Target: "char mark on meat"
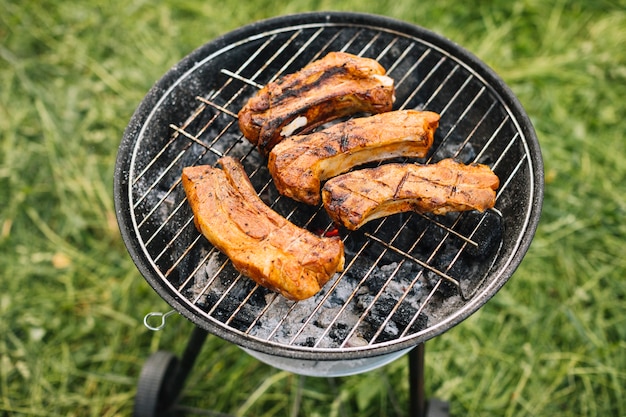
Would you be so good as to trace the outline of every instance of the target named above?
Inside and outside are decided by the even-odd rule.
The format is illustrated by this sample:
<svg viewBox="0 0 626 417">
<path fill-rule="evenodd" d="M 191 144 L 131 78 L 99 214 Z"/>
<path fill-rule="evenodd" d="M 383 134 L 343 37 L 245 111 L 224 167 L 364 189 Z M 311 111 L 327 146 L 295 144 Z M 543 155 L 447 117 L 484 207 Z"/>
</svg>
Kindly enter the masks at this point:
<svg viewBox="0 0 626 417">
<path fill-rule="evenodd" d="M 430 111 L 400 110 L 349 120 L 310 134 L 293 136 L 276 145 L 269 155 L 268 167 L 279 192 L 298 201 L 313 205 L 320 204 L 320 189 L 322 181 L 348 171 L 359 165 L 401 157 L 410 158 L 422 158 L 427 154 L 434 140 L 434 135 L 439 123 L 439 114 Z"/>
<path fill-rule="evenodd" d="M 322 196 L 325 209 L 333 220 L 351 230 L 356 230 L 369 221 L 397 213 L 411 211 L 426 213 L 443 214 L 454 211 L 485 210 L 494 207 L 496 199 L 495 191 L 499 185 L 499 179 L 488 166 L 479 164 L 464 165 L 451 159 L 445 159 L 435 164 L 422 165 L 416 164 L 387 164 L 374 168 L 352 171 L 329 180 L 323 187 Z"/>
<path fill-rule="evenodd" d="M 183 169 L 182 182 L 193 214 L 196 227 L 214 246 L 228 256 L 236 269 L 259 284 L 278 292 L 290 299 L 301 300 L 313 296 L 338 271 L 343 270 L 344 258 L 343 243 L 338 237 L 332 238 L 320 237 L 293 224 L 268 207 L 258 196 L 240 162 L 230 157 L 223 157 L 218 161 L 222 169 L 206 166 L 187 167 Z"/>
<path fill-rule="evenodd" d="M 311 63 L 297 72 L 286 75 L 266 85 L 242 107 L 238 115 L 240 128 L 245 137 L 258 147 L 261 154 L 266 155 L 280 141 L 296 132 L 305 133 L 329 121 L 358 113 L 378 113 L 391 111 L 394 99 L 394 80 L 385 75 L 386 71 L 377 61 L 341 52 L 331 52 L 321 59 Z"/>
</svg>

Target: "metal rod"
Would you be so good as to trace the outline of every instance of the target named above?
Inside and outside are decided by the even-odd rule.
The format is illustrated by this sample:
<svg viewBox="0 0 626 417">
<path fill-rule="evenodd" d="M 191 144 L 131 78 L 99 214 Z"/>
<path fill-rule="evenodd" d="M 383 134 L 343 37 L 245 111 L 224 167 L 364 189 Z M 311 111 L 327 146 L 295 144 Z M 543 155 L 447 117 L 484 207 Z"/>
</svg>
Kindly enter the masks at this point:
<svg viewBox="0 0 626 417">
<path fill-rule="evenodd" d="M 409 365 L 409 417 L 426 417 L 426 405 L 424 381 L 424 365 L 425 347 L 423 342 L 410 351 L 408 355 Z"/>
<path fill-rule="evenodd" d="M 193 367 L 195 362 L 208 335 L 208 332 L 200 327 L 195 326 L 184 352 L 180 359 L 179 365 L 174 377 L 174 382 L 172 385 L 172 399 L 176 399 L 180 393 L 190 372 Z"/>
</svg>

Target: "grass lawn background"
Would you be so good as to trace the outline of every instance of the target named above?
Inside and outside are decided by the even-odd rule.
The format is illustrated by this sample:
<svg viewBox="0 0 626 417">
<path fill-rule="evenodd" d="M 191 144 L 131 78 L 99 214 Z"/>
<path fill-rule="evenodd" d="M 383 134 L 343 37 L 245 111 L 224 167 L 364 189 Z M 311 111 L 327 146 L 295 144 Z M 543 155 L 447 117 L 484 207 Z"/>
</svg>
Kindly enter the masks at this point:
<svg viewBox="0 0 626 417">
<path fill-rule="evenodd" d="M 260 19 L 289 13 L 335 9 L 381 14 L 423 26 L 457 42 L 491 66 L 517 94 L 536 128 L 545 161 L 546 188 L 542 220 L 530 250 L 512 279 L 490 302 L 461 324 L 426 344 L 426 394 L 449 401 L 453 416 L 626 416 L 626 139 L 626 1 L 525 0 L 411 2 L 407 0 L 369 2 L 312 0 L 231 2 L 203 1 L 0 1 L 0 365 L 0 416 L 125 416 L 131 413 L 138 375 L 145 359 L 158 348 L 180 353 L 193 327 L 182 317 L 171 317 L 165 330 L 152 333 L 141 324 L 146 312 L 170 310 L 138 273 L 121 242 L 113 208 L 112 183 L 115 155 L 125 126 L 146 92 L 171 66 L 200 45 L 228 31 Z M 263 365 L 217 337 L 210 337 L 188 383 L 182 403 L 244 416 L 405 416 L 408 396 L 407 361 L 403 358 L 381 369 L 353 377 L 331 379 L 303 378 Z"/>
</svg>

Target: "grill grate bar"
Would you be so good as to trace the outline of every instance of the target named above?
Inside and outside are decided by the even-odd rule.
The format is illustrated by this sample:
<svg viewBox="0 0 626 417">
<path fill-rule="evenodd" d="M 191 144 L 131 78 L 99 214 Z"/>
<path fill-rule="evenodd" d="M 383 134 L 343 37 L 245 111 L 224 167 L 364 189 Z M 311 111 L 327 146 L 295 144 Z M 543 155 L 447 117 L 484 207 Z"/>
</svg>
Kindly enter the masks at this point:
<svg viewBox="0 0 626 417">
<path fill-rule="evenodd" d="M 297 305 L 297 303 L 292 303 L 289 309 L 281 318 L 277 324 L 274 328 L 269 334 L 266 338 L 266 340 L 271 340 L 276 334 L 281 327 L 285 322 Z M 277 296 L 272 299 L 272 304 L 277 303 L 281 300 Z M 262 314 L 264 314 L 269 310 L 264 309 Z M 322 303 L 318 303 L 318 308 L 321 307 Z M 268 303 L 268 307 L 271 305 Z M 304 324 L 303 326 L 302 328 L 304 328 Z M 289 343 L 292 344 L 294 343 Z"/>
<path fill-rule="evenodd" d="M 303 31 L 297 31 L 289 38 L 288 42 L 285 42 L 276 52 L 271 58 L 268 62 L 268 64 L 278 57 L 302 32 Z M 290 63 L 294 62 L 296 58 L 304 48 L 300 48 L 298 53 L 293 55 L 291 59 L 286 62 L 281 69 L 274 73 L 270 80 L 270 83 L 276 79 L 285 72 Z"/>
<path fill-rule="evenodd" d="M 423 270 L 420 270 L 415 276 L 395 304 L 381 324 L 371 339 L 370 344 L 371 346 L 378 339 L 391 320 L 407 298 L 410 293 L 411 289 L 416 285 L 419 280 L 423 275 Z M 414 315 L 415 315 L 416 319 L 419 315 L 420 310 L 424 310 L 422 306 L 427 302 L 425 301 Z M 411 323 L 405 328 L 410 330 L 412 323 Z M 431 299 L 428 296 L 426 300 Z"/>
<path fill-rule="evenodd" d="M 319 48 L 308 63 L 312 62 L 320 58 L 324 51 L 328 49 L 333 42 L 341 35 L 342 31 L 337 31 L 334 35 L 330 36 L 328 40 Z M 303 52 L 305 48 L 309 46 L 310 42 L 307 42 L 303 47 L 298 50 L 298 53 Z M 321 31 L 320 34 L 322 33 Z"/>
<path fill-rule="evenodd" d="M 443 90 L 445 86 L 452 78 L 455 73 L 459 70 L 460 67 L 457 63 L 453 68 L 446 76 L 438 85 L 436 89 L 430 97 L 424 104 L 423 107 L 425 108 L 429 108 L 429 106 L 433 99 Z"/>
<path fill-rule="evenodd" d="M 402 259 L 397 265 L 386 281 L 364 310 L 358 320 L 357 325 L 354 325 L 352 329 L 343 341 L 342 346 L 344 348 L 355 334 L 360 325 L 365 319 L 381 296 L 390 283 L 397 275 L 402 266 L 407 259 Z M 401 228 L 407 227 L 410 217 L 408 215 L 401 227 L 392 239 L 390 243 L 397 238 Z M 382 332 L 385 327 L 384 323 L 370 340 L 368 344 L 373 344 L 380 332 Z M 409 251 L 415 248 L 420 238 L 417 238 Z M 389 321 L 391 318 L 392 314 L 386 315 Z M 394 310 L 398 308 L 400 304 L 396 303 Z M 426 229 L 422 232 L 422 236 L 428 230 Z M 407 290 L 408 291 L 414 284 L 413 282 Z"/>
<path fill-rule="evenodd" d="M 462 294 L 462 288 L 459 282 L 455 279 L 447 275 L 447 273 L 440 271 L 435 268 L 430 267 L 429 263 L 433 260 L 444 244 L 445 241 L 449 235 L 446 235 L 440 240 L 438 244 L 432 252 L 431 255 L 425 263 L 418 260 L 414 260 L 424 268 L 421 272 L 424 270 L 428 270 L 435 273 L 441 277 L 422 303 L 419 308 L 403 331 L 400 337 L 404 337 L 409 330 L 413 326 L 433 297 L 436 292 L 442 284 L 444 278 L 445 279 L 458 287 L 460 293 Z M 457 225 L 462 216 L 458 215 L 454 223 Z M 460 251 L 456 252 L 460 254 Z"/>
<path fill-rule="evenodd" d="M 258 89 L 262 89 L 264 86 L 248 78 L 241 76 L 238 74 L 229 70 L 222 68 L 220 71 L 224 74 L 230 77 L 238 80 L 248 84 Z"/>
<path fill-rule="evenodd" d="M 191 145 L 188 145 L 186 148 L 179 152 L 177 156 L 174 160 L 169 163 L 168 169 L 164 170 L 161 174 L 157 175 L 155 179 L 151 185 L 136 201 L 133 208 L 135 209 L 151 194 L 158 183 L 163 180 L 168 170 L 184 155 L 186 151 Z M 145 216 L 140 224 L 140 228 L 143 223 L 148 216 Z M 158 155 L 151 163 L 157 160 Z M 174 143 L 173 139 L 170 143 Z M 175 133 L 180 133 L 179 131 Z M 162 151 L 165 152 L 165 150 Z"/>
<path fill-rule="evenodd" d="M 204 267 L 211 257 L 215 255 L 217 250 L 215 248 L 207 252 L 197 264 L 190 274 L 186 278 L 178 287 L 177 289 L 180 293 L 199 272 L 202 267 Z M 195 246 L 203 237 L 199 233 L 193 241 L 193 242 L 187 249 L 186 254 L 188 254 L 191 248 Z M 167 270 L 166 276 L 169 276 L 172 272 L 179 264 L 175 264 Z M 178 258 L 183 260 L 183 257 Z"/>
<path fill-rule="evenodd" d="M 189 246 L 185 250 L 183 254 L 177 259 L 173 263 L 167 270 L 164 275 L 165 277 L 169 277 L 173 271 L 177 268 L 182 260 L 190 253 L 192 248 L 202 239 L 202 235 L 197 235 Z M 196 268 L 194 269 L 194 273 L 198 271 L 203 264 L 198 264 Z M 186 284 L 193 275 L 190 276 L 186 282 Z M 206 259 L 202 260 L 206 262 Z"/>
<path fill-rule="evenodd" d="M 231 293 L 234 288 L 235 288 L 242 278 L 242 274 L 238 274 L 236 278 L 235 278 L 224 292 L 220 298 L 214 303 L 213 307 L 209 310 L 208 314 L 212 316 L 220 305 Z M 225 266 L 229 263 L 226 260 L 223 265 Z"/>
<path fill-rule="evenodd" d="M 406 57 L 409 53 L 409 52 L 413 50 L 414 44 L 411 44 L 403 50 L 403 51 L 393 64 L 390 65 L 387 69 L 387 75 L 391 76 L 390 75 L 397 67 Z M 390 43 L 384 50 L 385 54 L 390 50 L 393 45 L 398 42 L 398 38 L 394 38 L 393 43 L 394 44 Z M 396 88 L 399 84 L 399 82 L 396 82 Z M 405 77 L 401 78 L 404 79 Z"/>
<path fill-rule="evenodd" d="M 345 268 L 338 279 L 335 281 L 317 304 L 308 317 L 303 323 L 299 330 L 293 333 L 295 334 L 290 341 L 290 344 L 294 344 L 297 339 L 317 314 L 322 307 L 327 301 L 331 295 L 336 289 L 341 280 L 349 269 L 354 265 L 357 260 L 364 252 L 371 242 L 369 240 L 364 242 Z M 270 335 L 269 339 L 274 336 L 280 326 L 276 326 Z M 366 279 L 364 278 L 361 283 Z M 345 241 L 347 237 L 343 239 Z M 286 318 L 289 315 L 285 315 Z M 345 303 L 347 306 L 348 302 Z"/>
<path fill-rule="evenodd" d="M 405 337 L 407 333 L 415 323 L 431 300 L 445 279 L 454 284 L 459 290 L 462 299 L 467 300 L 467 296 L 463 293 L 463 288 L 458 280 L 457 282 L 454 278 L 448 277 L 447 272 L 452 268 L 452 264 L 449 264 L 449 267 L 443 272 L 423 266 L 423 267 L 435 273 L 441 277 L 437 282 L 411 320 L 402 332 L 400 337 Z M 425 265 L 429 265 L 429 264 L 443 245 L 447 237 L 446 235 L 439 243 L 426 262 Z M 460 249 L 455 256 L 455 260 L 461 254 L 462 249 Z M 480 225 L 478 224 L 470 236 L 471 238 Z M 461 218 L 460 214 L 454 223 L 457 224 Z M 482 278 L 481 283 L 486 279 L 486 275 Z M 475 287 L 476 291 L 480 286 L 480 284 Z M 481 223 L 485 217 L 486 216 L 482 216 Z"/>
<path fill-rule="evenodd" d="M 359 30 L 354 33 L 354 34 L 344 45 L 340 50 L 342 52 L 346 52 L 349 48 L 363 32 L 363 30 Z"/>
<path fill-rule="evenodd" d="M 392 50 L 395 45 L 399 40 L 399 38 L 395 37 L 397 38 L 392 39 L 382 50 L 379 54 L 376 59 L 380 61 L 388 53 Z M 388 66 L 386 73 L 389 73 L 390 69 L 390 68 L 394 68 L 401 59 L 400 56 L 396 61 L 396 62 Z M 410 50 L 412 48 L 406 48 Z"/>
<path fill-rule="evenodd" d="M 463 83 L 455 92 L 453 96 L 439 112 L 442 118 L 444 117 L 447 111 L 460 96 L 465 89 L 473 78 L 471 74 L 467 77 L 466 77 Z M 484 85 L 479 92 L 474 97 L 470 103 L 460 115 L 456 117 L 456 121 L 450 130 L 450 131 L 454 130 L 460 121 L 464 119 L 464 118 L 475 103 L 485 90 Z M 457 70 L 456 66 L 450 74 L 450 78 Z M 448 82 L 449 78 L 446 78 L 445 82 Z"/>
<path fill-rule="evenodd" d="M 181 134 L 201 146 L 210 150 L 218 155 L 221 154 L 203 142 L 194 135 L 185 130 L 207 107 L 207 103 L 202 103 L 193 114 L 193 117 L 188 118 L 181 128 L 172 124 L 168 125 L 175 132 L 167 143 L 148 164 L 148 167 L 152 166 L 165 152 L 171 145 L 175 143 Z M 160 175 L 157 175 L 155 179 L 150 186 L 136 202 L 133 207 L 136 209 L 169 172 L 180 160 L 191 147 L 191 142 L 183 148 Z M 215 114 L 203 127 L 198 134 L 198 137 L 205 133 L 208 128 L 212 126 L 220 114 Z M 149 218 L 154 211 L 162 202 L 162 200 L 153 206 L 153 210 L 147 214 L 139 225 L 140 229 L 146 219 Z M 226 84 L 211 95 L 217 96 L 226 86 Z M 214 143 L 225 133 L 223 132 L 212 141 Z M 174 184 L 173 188 L 178 184 Z"/>
<path fill-rule="evenodd" d="M 143 219 L 142 218 L 138 225 L 138 228 L 141 229 L 144 225 L 152 216 L 161 205 L 168 199 L 172 196 L 172 193 L 178 184 L 179 183 L 174 183 L 164 195 L 159 199 L 157 203 L 153 205 L 152 209 L 147 212 Z M 170 166 L 167 171 L 166 171 L 159 176 L 161 180 L 164 178 L 165 174 L 172 167 Z M 153 184 L 151 191 L 144 193 L 144 197 L 148 195 L 153 190 L 154 186 Z M 184 152 L 180 152 L 182 153 L 178 155 L 177 160 L 181 157 Z M 142 201 L 140 201 L 136 204 L 138 204 Z"/>
<path fill-rule="evenodd" d="M 159 151 L 147 164 L 133 179 L 132 184 L 134 186 L 153 168 L 157 160 L 163 156 L 172 143 L 176 142 L 176 136 L 172 136 L 170 139 Z M 184 127 L 188 126 L 192 121 L 196 119 L 198 115 L 204 111 L 203 107 L 197 108 L 183 124 Z M 135 209 L 137 206 L 145 197 L 147 193 L 145 193 L 133 207 Z"/>
<path fill-rule="evenodd" d="M 508 177 L 504 183 L 500 186 L 497 192 L 496 198 L 498 198 L 507 189 L 509 184 L 512 180 L 519 170 L 527 160 L 527 156 L 523 156 L 518 162 L 512 172 Z"/>
<path fill-rule="evenodd" d="M 382 33 L 376 33 L 370 40 L 362 49 L 360 49 L 362 50 L 355 55 L 362 56 L 363 56 L 368 49 L 374 44 L 376 40 L 380 38 L 381 34 Z"/>
<path fill-rule="evenodd" d="M 199 291 L 195 299 L 191 302 L 196 305 L 202 297 L 208 292 L 208 288 L 210 288 L 220 275 L 220 274 L 225 268 L 229 262 L 228 260 L 224 260 L 224 261 L 220 266 L 215 272 L 211 278 L 207 280 L 207 282 L 201 291 Z M 219 304 L 220 303 L 215 303 L 214 307 L 206 314 L 210 315 L 212 314 Z M 216 254 L 218 252 L 212 252 Z"/>
<path fill-rule="evenodd" d="M 363 276 L 359 283 L 346 299 L 344 304 L 340 307 L 338 312 L 335 315 L 332 321 L 327 325 L 322 334 L 317 340 L 314 347 L 318 347 L 321 343 L 328 335 L 331 330 L 338 319 L 344 312 L 353 301 L 357 294 L 359 287 L 360 289 L 372 274 L 377 264 L 379 263 L 383 256 L 382 253 L 377 260 L 373 262 L 371 266 Z M 367 241 L 363 246 L 365 247 L 370 241 Z M 355 257 L 355 262 L 358 257 Z M 293 344 L 293 340 L 291 343 Z"/>
<path fill-rule="evenodd" d="M 419 65 L 423 63 L 430 53 L 430 50 L 425 50 L 419 57 L 413 65 L 407 70 L 395 84 L 396 88 L 403 84 L 411 75 L 415 72 Z M 403 53 L 400 58 L 397 62 L 400 62 L 400 59 L 404 59 L 409 52 L 413 48 L 412 44 L 411 47 L 406 49 Z M 408 97 L 405 103 L 408 103 L 413 97 L 416 94 L 419 87 L 417 87 L 412 95 Z M 392 68 L 388 71 L 391 73 L 396 68 Z"/>
<path fill-rule="evenodd" d="M 279 294 L 273 292 L 266 295 L 266 301 L 269 297 L 270 299 L 256 316 L 245 331 L 245 333 L 250 334 L 251 329 L 253 329 L 261 318 L 264 317 L 278 299 Z"/>
<path fill-rule="evenodd" d="M 219 156 L 224 156 L 221 152 L 206 144 L 197 137 L 202 135 L 216 120 L 219 115 L 214 115 L 206 125 L 201 129 L 197 136 L 189 133 L 186 128 L 210 105 L 231 116 L 235 115 L 223 106 L 218 106 L 212 100 L 197 97 L 202 103 L 185 122 L 181 128 L 170 123 L 170 128 L 174 129 L 175 133 L 170 140 L 148 164 L 146 168 L 140 173 L 135 182 L 145 174 L 176 140 L 178 136 L 176 134 L 180 134 Z M 137 200 L 133 207 L 136 208 L 163 178 L 169 171 L 180 159 L 189 148 L 189 145 L 183 149 L 162 174 L 158 176 L 142 197 Z M 255 60 L 259 53 L 272 43 L 275 36 L 269 39 L 246 61 L 240 66 L 239 71 L 243 70 L 248 65 Z M 213 98 L 217 97 L 227 86 L 233 79 L 228 79 L 218 90 L 210 93 L 209 96 Z M 243 91 L 243 86 L 239 91 L 228 100 L 226 106 L 234 101 Z M 213 144 L 217 142 L 221 136 L 229 126 L 213 140 Z M 265 65 L 269 65 L 272 60 L 268 60 Z M 260 74 L 262 69 L 257 71 L 256 75 Z M 159 205 L 157 204 L 154 209 Z"/>
<path fill-rule="evenodd" d="M 369 233 L 364 233 L 368 238 L 384 246 L 402 256 L 410 260 L 424 268 L 436 274 L 454 284 L 458 286 L 460 285 L 458 280 L 454 278 L 432 266 L 427 262 L 425 262 L 413 256 L 399 248 L 395 247 L 391 245 L 385 241 Z"/>
<path fill-rule="evenodd" d="M 474 296 L 484 281 L 488 277 L 485 274 L 480 281 L 475 285 L 473 290 L 467 295 L 460 284 L 459 289 L 461 298 L 466 301 L 474 297 Z M 465 249 L 465 245 L 464 243 L 450 263 L 446 269 L 446 274 L 454 266 L 459 259 L 460 256 Z M 469 235 L 470 239 L 473 235 L 474 236 L 484 222 L 486 217 L 487 216 L 483 215 L 477 224 Z"/>
<path fill-rule="evenodd" d="M 232 112 L 224 107 L 217 104 L 209 100 L 199 96 L 197 96 L 196 99 L 219 110 L 224 113 L 236 119 L 239 117 L 236 113 Z"/>
<path fill-rule="evenodd" d="M 249 301 L 255 293 L 261 286 L 258 284 L 256 282 L 252 289 L 248 292 L 246 296 L 242 301 L 237 304 L 236 308 L 224 323 L 227 324 L 231 324 L 235 317 L 241 312 L 243 308 Z"/>
<path fill-rule="evenodd" d="M 496 102 L 493 100 L 491 104 L 488 108 L 483 114 L 479 121 L 476 124 L 472 130 L 468 133 L 466 138 L 462 141 L 457 151 L 454 155 L 454 157 L 458 157 L 461 152 L 474 137 L 479 127 L 483 125 L 492 111 L 496 108 Z M 478 156 L 473 159 L 473 162 L 478 162 L 479 160 Z"/>
<path fill-rule="evenodd" d="M 519 137 L 519 133 L 517 132 L 516 132 L 512 139 L 508 142 L 506 147 L 505 148 L 494 163 L 493 162 L 492 168 L 495 169 L 500 163 L 504 158 L 504 156 L 508 154 L 508 152 L 512 147 L 515 142 Z"/>
<path fill-rule="evenodd" d="M 256 61 L 260 54 L 264 51 L 271 45 L 272 45 L 277 36 L 276 33 L 268 38 L 265 42 L 252 53 L 248 59 L 243 62 L 235 73 L 238 74 L 244 69 L 248 67 L 252 63 Z M 255 79 L 270 63 L 274 59 L 269 59 L 254 75 L 251 79 Z"/>
<path fill-rule="evenodd" d="M 428 221 L 449 233 L 452 234 L 467 243 L 475 247 L 478 247 L 478 243 L 474 241 L 469 237 L 466 236 L 450 227 L 447 226 L 433 218 L 426 215 L 426 214 L 418 212 L 413 213 L 414 214 L 418 215 Z"/>
<path fill-rule="evenodd" d="M 376 242 L 381 243 L 385 250 L 383 250 L 372 264 L 359 283 L 351 293 L 334 317 L 329 323 L 323 333 L 318 339 L 315 346 L 319 346 L 331 330 L 342 314 L 353 301 L 360 289 L 372 274 L 375 268 L 380 264 L 386 253 L 387 249 L 396 249 L 391 245 L 398 237 L 411 218 L 407 218 L 402 225 L 396 231 L 395 235 L 391 238 L 389 243 L 382 240 L 369 233 L 363 233 L 368 239 L 364 242 L 358 255 L 355 256 L 352 262 L 353 263 L 361 256 L 367 246 L 372 242 Z M 377 299 L 381 296 L 384 289 L 397 273 L 396 269 L 388 279 L 386 284 L 377 293 L 374 297 L 374 300 L 370 302 L 369 307 L 373 306 Z M 374 232 L 374 234 L 382 230 L 385 223 L 387 222 L 388 218 L 384 218 L 379 224 Z M 352 330 L 351 335 L 359 327 L 365 314 L 356 323 L 352 325 Z M 347 343 L 350 339 L 346 337 L 343 343 Z M 291 342 L 293 344 L 296 338 L 294 337 Z M 319 303 L 320 306 L 324 303 Z"/>
<path fill-rule="evenodd" d="M 170 128 L 181 134 L 185 137 L 191 140 L 201 146 L 214 153 L 219 157 L 225 156 L 224 155 L 224 154 L 201 141 L 200 139 L 184 130 L 176 126 L 177 125 L 170 124 Z M 163 175 L 167 172 L 166 170 Z"/>
<path fill-rule="evenodd" d="M 407 285 L 405 290 L 386 317 L 377 330 L 370 341 L 370 345 L 376 341 L 381 334 L 410 293 L 411 289 L 416 285 L 418 281 L 423 275 L 425 269 L 421 269 L 414 277 L 411 282 Z M 408 252 L 412 252 L 417 247 L 428 231 L 426 227 L 415 241 Z M 422 309 L 426 302 L 426 300 L 418 310 L 418 312 Z M 412 322 L 405 328 L 410 329 Z M 415 316 L 416 318 L 420 315 L 416 312 Z M 461 286 L 459 284 L 459 290 L 461 290 Z M 427 297 L 427 301 L 432 297 Z M 405 258 L 402 262 L 405 262 Z"/>
<path fill-rule="evenodd" d="M 492 134 L 487 141 L 474 160 L 479 160 L 483 158 L 483 156 L 490 148 L 493 143 L 499 136 L 502 131 L 509 121 L 509 116 L 507 115 L 494 130 Z"/>
<path fill-rule="evenodd" d="M 206 105 L 203 104 L 196 109 L 180 128 L 170 125 L 170 127 L 174 129 L 176 133 L 181 133 L 202 146 L 206 146 L 193 135 L 187 133 L 185 129 L 206 109 Z M 147 173 L 156 162 L 177 139 L 177 135 L 173 135 L 167 144 L 161 148 L 157 155 L 152 158 L 143 171 L 139 173 L 134 181 L 135 184 Z M 262 46 L 255 51 L 240 67 L 240 71 L 256 59 L 259 54 L 272 43 L 276 36 L 276 34 L 265 41 Z M 218 90 L 209 92 L 209 97 L 215 98 L 228 86 L 232 79 L 228 79 Z M 161 178 L 158 178 L 142 197 L 138 199 L 134 206 L 135 209 L 138 206 Z M 230 99 L 229 104 L 243 91 L 242 87 L 237 94 Z M 216 115 L 205 127 L 210 126 L 218 115 Z M 201 130 L 202 134 L 206 129 Z"/>
<path fill-rule="evenodd" d="M 413 326 L 420 316 L 423 314 L 424 310 L 433 298 L 442 284 L 443 280 L 438 280 L 426 297 L 415 314 L 413 316 L 403 331 L 400 335 L 400 337 L 406 337 L 409 331 Z"/>
<path fill-rule="evenodd" d="M 177 178 L 170 187 L 167 193 L 157 201 L 137 226 L 141 229 L 145 224 L 157 210 L 171 195 L 181 182 L 181 178 Z M 144 196 L 153 191 L 157 184 L 161 182 L 179 162 L 185 153 L 189 150 L 190 146 L 185 146 L 183 150 L 178 154 L 162 173 L 157 176 L 157 180 L 153 183 L 148 191 L 144 195 Z M 216 136 L 212 144 L 214 144 L 225 134 L 228 129 L 232 126 L 233 122 L 231 122 L 220 132 Z M 203 143 L 202 147 L 211 152 L 219 156 L 223 156 L 222 152 L 217 150 L 211 145 L 207 145 Z M 188 132 L 175 126 L 173 126 L 176 132 L 186 137 L 191 136 Z M 154 234 L 148 238 L 147 243 L 151 242 L 156 234 L 166 226 L 164 222 Z M 205 152 L 203 152 L 196 158 L 195 162 L 199 161 L 204 156 Z M 215 120 L 213 119 L 202 129 L 206 129 Z"/>
<path fill-rule="evenodd" d="M 452 136 L 452 134 L 463 120 L 470 110 L 482 95 L 485 90 L 484 86 L 475 96 L 470 103 L 457 119 L 451 127 L 448 132 L 439 145 L 438 148 L 442 148 L 445 144 Z M 466 81 L 460 89 L 456 92 L 454 97 L 450 101 L 446 107 L 441 112 L 442 117 L 445 112 L 449 107 L 453 101 L 457 99 L 463 89 L 467 84 L 471 78 L 467 78 Z M 437 149 L 433 153 L 433 155 L 437 153 Z M 483 121 L 486 115 L 486 113 L 483 117 Z M 478 126 L 476 124 L 475 130 Z"/>
<path fill-rule="evenodd" d="M 399 109 L 404 109 L 406 104 L 412 101 L 414 97 L 418 94 L 436 72 L 442 64 L 446 61 L 446 57 L 441 57 L 437 63 L 421 81 L 415 88 L 411 94 L 407 97 L 404 103 Z M 427 105 L 420 105 L 420 108 L 425 109 Z"/>
<path fill-rule="evenodd" d="M 182 199 L 167 217 L 163 223 L 159 227 L 146 241 L 146 245 L 150 245 L 155 237 L 160 233 L 163 229 L 175 216 L 179 212 L 186 202 L 186 199 Z M 156 261 L 158 261 L 164 253 L 170 250 L 174 243 L 181 234 L 185 228 L 179 228 L 172 238 L 165 246 L 161 252 L 153 259 Z M 185 223 L 185 227 L 186 226 L 193 222 L 193 217 Z"/>
</svg>

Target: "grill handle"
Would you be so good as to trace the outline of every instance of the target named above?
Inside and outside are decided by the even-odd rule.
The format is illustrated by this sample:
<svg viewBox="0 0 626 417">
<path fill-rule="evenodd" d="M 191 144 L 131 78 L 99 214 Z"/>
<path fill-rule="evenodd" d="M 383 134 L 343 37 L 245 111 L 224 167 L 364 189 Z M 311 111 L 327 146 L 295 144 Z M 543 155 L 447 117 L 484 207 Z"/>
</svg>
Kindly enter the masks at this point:
<svg viewBox="0 0 626 417">
<path fill-rule="evenodd" d="M 168 317 L 176 312 L 176 310 L 171 310 L 165 313 L 159 312 L 151 312 L 145 315 L 143 323 L 145 327 L 153 331 L 159 331 L 163 329 L 166 325 L 166 321 Z M 149 323 L 151 322 L 153 317 L 160 318 L 160 324 L 156 327 Z"/>
</svg>

